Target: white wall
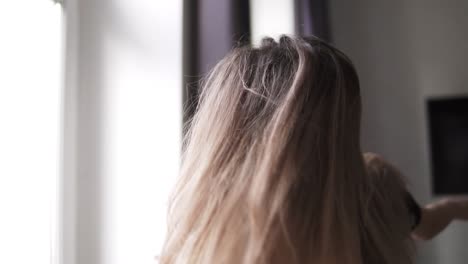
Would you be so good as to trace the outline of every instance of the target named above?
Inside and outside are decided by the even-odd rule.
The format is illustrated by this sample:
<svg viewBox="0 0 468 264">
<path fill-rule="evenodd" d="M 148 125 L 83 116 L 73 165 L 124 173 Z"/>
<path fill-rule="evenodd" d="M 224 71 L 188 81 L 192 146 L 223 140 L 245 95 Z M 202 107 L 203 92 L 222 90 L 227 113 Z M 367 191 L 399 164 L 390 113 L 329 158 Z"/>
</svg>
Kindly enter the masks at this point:
<svg viewBox="0 0 468 264">
<path fill-rule="evenodd" d="M 108 0 L 68 0 L 65 9 L 67 21 L 66 54 L 64 156 L 63 208 L 62 231 L 63 251 L 62 262 L 68 264 L 96 264 L 153 263 L 164 239 L 167 197 L 178 172 L 182 115 L 181 111 L 182 89 L 181 79 L 182 61 L 182 1 Z"/>
<path fill-rule="evenodd" d="M 468 2 L 461 0 L 395 0 L 391 1 L 375 0 L 331 0 L 331 8 L 332 36 L 336 45 L 347 53 L 355 63 L 360 76 L 363 98 L 364 111 L 363 118 L 363 140 L 364 150 L 379 152 L 401 168 L 410 180 L 410 188 L 419 202 L 423 204 L 437 197 L 432 196 L 431 187 L 428 136 L 425 103 L 426 98 L 433 96 L 468 94 L 468 76 L 465 72 L 468 55 L 466 27 L 468 26 Z M 465 263 L 468 258 L 468 251 L 464 249 L 464 244 L 468 243 L 468 223 L 454 223 L 433 241 L 419 244 L 418 263 Z"/>
</svg>

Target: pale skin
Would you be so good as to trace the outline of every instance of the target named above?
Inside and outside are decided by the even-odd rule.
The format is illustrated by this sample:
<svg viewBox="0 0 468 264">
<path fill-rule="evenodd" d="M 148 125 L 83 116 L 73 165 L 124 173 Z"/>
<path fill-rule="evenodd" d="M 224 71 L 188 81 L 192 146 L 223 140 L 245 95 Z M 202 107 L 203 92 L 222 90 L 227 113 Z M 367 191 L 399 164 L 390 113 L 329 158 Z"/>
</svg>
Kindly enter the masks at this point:
<svg viewBox="0 0 468 264">
<path fill-rule="evenodd" d="M 452 221 L 457 220 L 468 221 L 468 196 L 452 196 L 450 197 L 446 197 L 430 203 L 421 207 L 421 219 L 418 225 L 416 226 L 411 235 L 414 240 L 429 240 L 435 237 L 447 227 Z M 379 155 L 374 153 L 364 153 L 365 160 L 373 160 L 387 167 L 391 173 L 400 173 L 396 168 L 386 161 Z"/>
<path fill-rule="evenodd" d="M 457 220 L 468 221 L 468 198 L 464 197 L 447 197 L 428 204 L 422 207 L 421 218 L 420 224 L 413 230 L 412 235 L 413 239 L 418 240 L 428 240 L 433 238 L 446 228 L 452 221 Z"/>
</svg>

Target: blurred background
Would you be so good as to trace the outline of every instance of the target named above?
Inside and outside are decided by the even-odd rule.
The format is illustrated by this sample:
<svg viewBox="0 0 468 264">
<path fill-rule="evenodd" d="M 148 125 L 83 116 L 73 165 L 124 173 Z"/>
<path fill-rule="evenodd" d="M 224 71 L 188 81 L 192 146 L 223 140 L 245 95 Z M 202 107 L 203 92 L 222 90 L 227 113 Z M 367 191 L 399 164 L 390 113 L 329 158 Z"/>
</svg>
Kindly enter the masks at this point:
<svg viewBox="0 0 468 264">
<path fill-rule="evenodd" d="M 398 166 L 407 177 L 410 190 L 421 205 L 447 194 L 468 194 L 468 73 L 465 68 L 468 57 L 468 1 L 460 0 L 200 0 L 151 1 L 147 0 L 16 0 L 0 2 L 0 246 L 0 263 L 35 263 L 94 264 L 157 263 L 156 257 L 164 240 L 168 196 L 177 176 L 184 120 L 192 115 L 198 96 L 198 79 L 234 46 L 250 42 L 256 45 L 263 36 L 277 37 L 281 34 L 315 35 L 331 42 L 346 53 L 354 62 L 360 77 L 363 100 L 362 136 L 363 150 L 379 153 Z M 418 244 L 417 263 L 465 263 L 468 258 L 468 223 L 455 222 L 433 241 Z"/>
</svg>

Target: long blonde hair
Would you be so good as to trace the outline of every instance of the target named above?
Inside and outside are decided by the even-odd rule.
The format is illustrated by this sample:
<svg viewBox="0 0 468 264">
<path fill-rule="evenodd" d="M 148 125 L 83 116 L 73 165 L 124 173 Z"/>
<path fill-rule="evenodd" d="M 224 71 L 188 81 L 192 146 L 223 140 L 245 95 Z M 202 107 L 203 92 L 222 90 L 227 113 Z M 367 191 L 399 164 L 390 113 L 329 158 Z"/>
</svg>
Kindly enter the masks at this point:
<svg viewBox="0 0 468 264">
<path fill-rule="evenodd" d="M 217 64 L 207 77 L 202 88 L 197 111 L 190 121 L 185 138 L 180 178 L 171 201 L 168 234 L 160 259 L 161 264 L 199 263 L 203 264 L 220 263 L 230 264 L 271 263 L 361 263 L 400 264 L 411 263 L 410 223 L 403 198 L 404 186 L 397 180 L 383 179 L 366 170 L 360 147 L 360 123 L 361 107 L 358 77 L 349 59 L 339 50 L 316 38 L 283 36 L 277 42 L 271 38 L 265 38 L 259 47 L 245 46 L 236 48 Z"/>
</svg>

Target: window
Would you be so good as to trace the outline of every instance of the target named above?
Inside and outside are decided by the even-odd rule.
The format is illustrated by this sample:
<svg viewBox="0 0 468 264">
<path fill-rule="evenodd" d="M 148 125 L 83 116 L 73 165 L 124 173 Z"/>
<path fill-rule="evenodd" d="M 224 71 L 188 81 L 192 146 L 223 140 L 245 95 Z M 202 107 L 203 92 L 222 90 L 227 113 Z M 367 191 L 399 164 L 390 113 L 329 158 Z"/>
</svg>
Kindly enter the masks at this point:
<svg viewBox="0 0 468 264">
<path fill-rule="evenodd" d="M 105 1 L 83 0 L 67 0 L 65 10 L 66 19 L 64 137 L 64 157 L 62 230 L 62 262 L 68 264 L 97 263 L 101 264 L 154 263 L 163 243 L 166 227 L 167 198 L 178 173 L 182 116 L 182 82 L 182 1 L 113 0 Z"/>
<path fill-rule="evenodd" d="M 59 163 L 61 93 L 61 63 L 62 11 L 60 6 L 48 0 L 16 0 L 0 2 L 0 32 L 1 36 L 0 55 L 0 208 L 1 212 L 0 223 L 0 247 L 3 251 L 0 255 L 0 263 L 34 263 L 38 264 L 55 263 L 57 244 L 57 194 Z"/>
</svg>

